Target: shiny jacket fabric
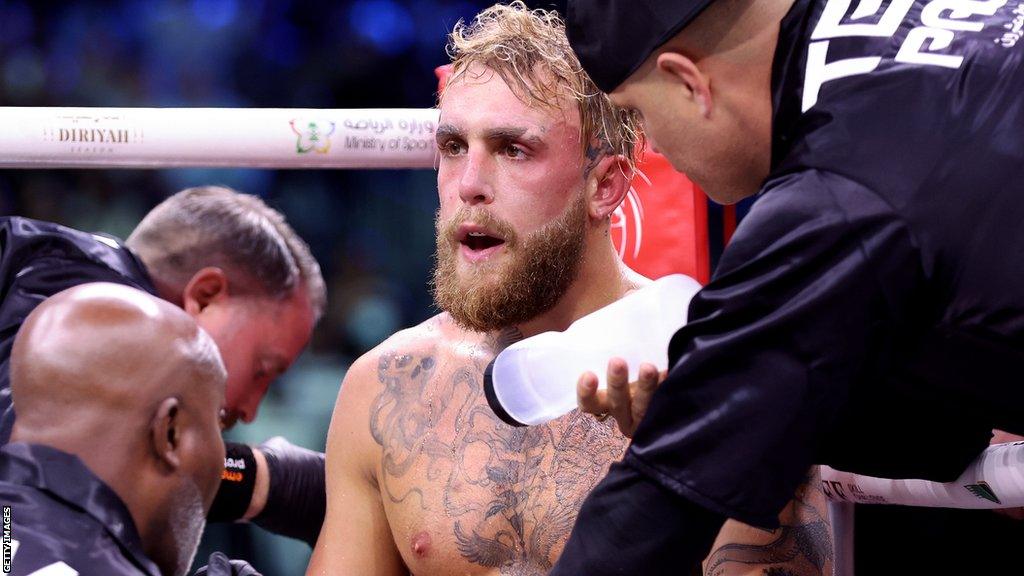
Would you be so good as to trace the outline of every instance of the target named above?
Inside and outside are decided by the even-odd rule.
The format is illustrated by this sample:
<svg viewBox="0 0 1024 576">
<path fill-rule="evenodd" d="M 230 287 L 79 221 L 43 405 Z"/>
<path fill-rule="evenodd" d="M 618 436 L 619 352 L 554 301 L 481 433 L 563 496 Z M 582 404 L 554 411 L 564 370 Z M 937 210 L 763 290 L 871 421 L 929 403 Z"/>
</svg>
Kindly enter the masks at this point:
<svg viewBox="0 0 1024 576">
<path fill-rule="evenodd" d="M 76 457 L 47 446 L 13 443 L 0 449 L 0 503 L 9 508 L 4 514 L 10 519 L 10 534 L 14 548 L 10 575 L 25 576 L 41 570 L 48 574 L 112 576 L 160 576 L 159 569 L 144 555 L 138 533 L 128 510 L 118 496 Z"/>
<path fill-rule="evenodd" d="M 1024 43 L 1024 9 L 1017 1 L 897 0 L 798 0 L 782 22 L 773 72 L 773 168 L 752 208 L 726 250 L 711 282 L 691 300 L 688 324 L 671 340 L 671 372 L 653 399 L 625 457 L 624 465 L 664 491 L 719 514 L 769 528 L 813 462 L 871 475 L 951 481 L 988 442 L 991 427 L 1024 432 L 1024 263 Z M 592 567 L 573 560 L 587 554 L 589 535 L 605 529 L 585 505 L 556 575 Z M 642 507 L 612 476 L 591 495 L 607 509 Z M 665 549 L 665 559 L 650 554 L 630 566 L 639 574 L 675 556 Z"/>
<path fill-rule="evenodd" d="M 9 384 L 9 361 L 15 335 L 28 314 L 46 298 L 68 288 L 85 283 L 102 281 L 127 285 L 154 294 L 155 289 L 142 263 L 116 238 L 83 232 L 55 224 L 19 217 L 0 217 L 0 446 L 9 441 L 14 419 Z"/>
</svg>

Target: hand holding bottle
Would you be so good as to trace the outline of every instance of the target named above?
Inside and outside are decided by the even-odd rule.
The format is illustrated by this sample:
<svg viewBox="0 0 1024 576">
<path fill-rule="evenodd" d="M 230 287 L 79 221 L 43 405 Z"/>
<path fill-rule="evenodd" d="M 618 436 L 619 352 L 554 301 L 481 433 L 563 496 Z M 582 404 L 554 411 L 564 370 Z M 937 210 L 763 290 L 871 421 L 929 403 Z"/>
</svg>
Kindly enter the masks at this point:
<svg viewBox="0 0 1024 576">
<path fill-rule="evenodd" d="M 490 406 L 503 421 L 512 425 L 537 425 L 559 417 L 577 407 L 579 383 L 573 388 L 571 382 L 580 380 L 579 374 L 590 371 L 583 384 L 591 388 L 595 379 L 599 390 L 607 384 L 599 373 L 612 357 L 625 360 L 614 367 L 620 382 L 628 383 L 630 377 L 644 382 L 645 388 L 636 407 L 619 390 L 604 399 L 614 398 L 614 409 L 623 431 L 632 432 L 646 408 L 647 388 L 658 383 L 647 367 L 646 378 L 639 378 L 640 366 L 652 366 L 655 373 L 668 369 L 668 345 L 672 335 L 686 323 L 689 301 L 701 287 L 694 279 L 681 275 L 670 275 L 662 278 L 614 302 L 575 321 L 564 332 L 545 332 L 516 342 L 499 353 L 484 372 L 484 392 Z"/>
<path fill-rule="evenodd" d="M 639 368 L 639 376 L 636 382 L 629 383 L 629 370 L 625 360 L 616 357 L 609 360 L 606 377 L 607 387 L 600 390 L 598 376 L 590 371 L 581 374 L 577 384 L 577 403 L 581 411 L 595 415 L 600 421 L 610 416 L 614 418 L 621 432 L 627 437 L 631 438 L 646 411 L 653 394 L 667 374 L 666 370 L 659 372 L 653 364 L 643 362 Z"/>
</svg>

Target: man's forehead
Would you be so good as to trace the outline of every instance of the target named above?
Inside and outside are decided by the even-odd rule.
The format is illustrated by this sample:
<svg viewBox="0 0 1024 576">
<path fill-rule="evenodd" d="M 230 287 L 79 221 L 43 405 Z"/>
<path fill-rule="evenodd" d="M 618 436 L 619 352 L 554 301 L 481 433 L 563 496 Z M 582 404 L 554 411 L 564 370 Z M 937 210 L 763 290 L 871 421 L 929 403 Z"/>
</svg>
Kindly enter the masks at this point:
<svg viewBox="0 0 1024 576">
<path fill-rule="evenodd" d="M 513 88 L 499 72 L 479 64 L 473 64 L 450 78 L 439 105 L 441 122 L 465 129 L 470 122 L 533 130 L 544 133 L 553 127 L 563 125 L 574 130 L 579 130 L 579 111 L 574 100 L 567 97 L 558 97 L 557 102 L 549 103 L 533 99 L 523 91 L 527 89 L 521 86 Z"/>
</svg>

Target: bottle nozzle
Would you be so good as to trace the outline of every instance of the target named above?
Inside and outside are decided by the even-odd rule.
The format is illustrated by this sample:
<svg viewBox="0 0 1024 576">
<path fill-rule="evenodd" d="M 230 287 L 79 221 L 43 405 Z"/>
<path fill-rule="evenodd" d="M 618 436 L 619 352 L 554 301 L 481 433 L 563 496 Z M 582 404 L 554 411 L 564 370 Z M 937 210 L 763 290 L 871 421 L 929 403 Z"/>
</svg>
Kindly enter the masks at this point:
<svg viewBox="0 0 1024 576">
<path fill-rule="evenodd" d="M 484 372 L 483 383 L 485 396 L 490 407 L 495 414 L 504 422 L 512 426 L 521 427 L 526 425 L 512 417 L 504 408 L 498 398 L 495 391 L 492 373 L 497 359 L 495 357 L 487 366 Z"/>
</svg>

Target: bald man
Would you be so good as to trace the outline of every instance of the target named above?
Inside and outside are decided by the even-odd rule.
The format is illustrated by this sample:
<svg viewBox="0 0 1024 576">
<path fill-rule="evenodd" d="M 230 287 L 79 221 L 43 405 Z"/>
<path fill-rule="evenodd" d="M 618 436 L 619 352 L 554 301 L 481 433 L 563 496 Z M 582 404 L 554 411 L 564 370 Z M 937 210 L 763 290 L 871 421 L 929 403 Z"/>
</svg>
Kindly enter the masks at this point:
<svg viewBox="0 0 1024 576">
<path fill-rule="evenodd" d="M 180 308 L 134 288 L 108 283 L 90 283 L 66 290 L 44 301 L 33 311 L 16 337 L 11 358 L 11 390 L 19 412 L 10 444 L 0 449 L 0 493 L 6 529 L 10 521 L 12 564 L 4 554 L 2 570 L 11 574 L 77 574 L 177 576 L 187 573 L 204 525 L 204 519 L 219 485 L 225 451 L 219 432 L 225 397 L 226 372 L 214 341 Z"/>
</svg>

